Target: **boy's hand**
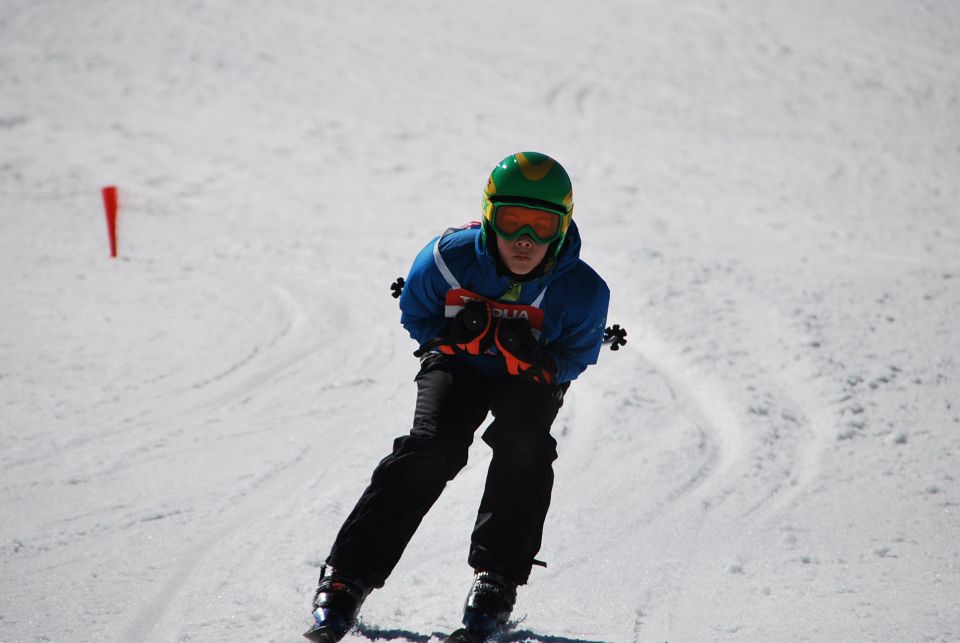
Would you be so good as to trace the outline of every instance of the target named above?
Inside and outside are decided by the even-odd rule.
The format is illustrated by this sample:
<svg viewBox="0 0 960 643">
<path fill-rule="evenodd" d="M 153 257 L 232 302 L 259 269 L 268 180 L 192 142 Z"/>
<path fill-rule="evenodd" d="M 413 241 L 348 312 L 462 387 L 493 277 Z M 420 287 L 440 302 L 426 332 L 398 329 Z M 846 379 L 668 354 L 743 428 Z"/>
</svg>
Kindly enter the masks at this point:
<svg viewBox="0 0 960 643">
<path fill-rule="evenodd" d="M 494 344 L 492 328 L 492 310 L 490 304 L 486 302 L 473 300 L 468 302 L 460 312 L 452 319 L 446 336 L 437 338 L 421 346 L 414 354 L 418 357 L 435 348 L 446 354 L 466 353 L 472 355 L 480 355 Z"/>
<path fill-rule="evenodd" d="M 508 373 L 547 385 L 553 384 L 556 377 L 556 371 L 551 359 L 542 349 L 539 343 L 532 333 L 530 325 L 526 320 L 518 319 L 503 319 L 498 324 L 495 335 L 495 343 L 505 360 Z"/>
</svg>

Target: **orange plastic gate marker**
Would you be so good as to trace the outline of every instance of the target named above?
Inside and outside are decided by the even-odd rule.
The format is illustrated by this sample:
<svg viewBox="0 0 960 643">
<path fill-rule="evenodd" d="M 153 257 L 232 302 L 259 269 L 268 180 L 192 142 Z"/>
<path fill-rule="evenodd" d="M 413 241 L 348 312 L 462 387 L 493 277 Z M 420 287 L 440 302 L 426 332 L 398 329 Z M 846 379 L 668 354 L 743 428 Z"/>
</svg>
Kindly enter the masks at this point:
<svg viewBox="0 0 960 643">
<path fill-rule="evenodd" d="M 117 188 L 113 186 L 102 187 L 102 192 L 107 221 L 111 257 L 117 258 L 117 211 L 118 207 L 117 194 Z"/>
</svg>

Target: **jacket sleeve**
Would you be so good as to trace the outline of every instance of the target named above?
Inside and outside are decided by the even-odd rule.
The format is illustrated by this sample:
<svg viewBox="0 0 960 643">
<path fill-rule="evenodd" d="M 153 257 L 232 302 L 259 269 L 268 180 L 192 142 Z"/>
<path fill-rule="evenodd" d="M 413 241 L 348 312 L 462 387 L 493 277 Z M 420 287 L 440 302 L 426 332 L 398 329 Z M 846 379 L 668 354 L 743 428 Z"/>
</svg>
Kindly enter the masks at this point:
<svg viewBox="0 0 960 643">
<path fill-rule="evenodd" d="M 401 311 L 401 323 L 415 341 L 420 345 L 439 336 L 446 327 L 448 322 L 445 317 L 445 296 L 449 287 L 436 265 L 433 255 L 434 239 L 417 255 L 405 281 L 399 303 Z"/>
<path fill-rule="evenodd" d="M 545 348 L 553 359 L 557 368 L 557 382 L 562 383 L 574 380 L 590 365 L 596 364 L 602 347 L 610 294 L 607 285 L 597 276 L 597 281 L 588 288 L 576 288 L 579 297 L 585 297 L 579 306 L 572 307 L 571 314 L 564 321 L 560 336 Z"/>
</svg>

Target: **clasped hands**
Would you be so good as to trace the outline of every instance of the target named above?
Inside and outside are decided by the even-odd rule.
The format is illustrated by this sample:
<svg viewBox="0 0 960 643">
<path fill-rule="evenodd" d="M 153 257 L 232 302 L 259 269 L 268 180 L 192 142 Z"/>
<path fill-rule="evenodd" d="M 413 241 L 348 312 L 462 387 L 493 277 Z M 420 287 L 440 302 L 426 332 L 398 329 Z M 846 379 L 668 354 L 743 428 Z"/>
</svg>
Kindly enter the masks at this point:
<svg viewBox="0 0 960 643">
<path fill-rule="evenodd" d="M 551 386 L 556 379 L 556 370 L 551 359 L 543 350 L 533 333 L 529 322 L 524 319 L 494 318 L 492 305 L 488 302 L 473 300 L 466 303 L 462 310 L 452 319 L 446 336 L 437 338 L 423 345 L 413 355 L 419 356 L 435 348 L 446 354 L 458 354 L 481 355 L 495 345 L 504 359 L 508 374 Z"/>
</svg>

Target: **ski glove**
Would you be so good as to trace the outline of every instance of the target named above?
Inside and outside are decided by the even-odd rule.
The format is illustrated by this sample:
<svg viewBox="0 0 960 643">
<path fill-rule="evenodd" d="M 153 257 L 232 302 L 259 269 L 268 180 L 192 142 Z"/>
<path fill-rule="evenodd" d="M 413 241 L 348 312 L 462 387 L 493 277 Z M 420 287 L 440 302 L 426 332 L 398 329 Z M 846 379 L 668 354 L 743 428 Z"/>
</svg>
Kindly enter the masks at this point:
<svg viewBox="0 0 960 643">
<path fill-rule="evenodd" d="M 427 352 L 436 348 L 443 353 L 451 355 L 461 353 L 473 355 L 480 355 L 492 346 L 494 342 L 492 330 L 492 308 L 488 302 L 474 300 L 466 303 L 463 309 L 452 319 L 446 336 L 436 338 L 422 345 L 418 350 L 414 352 L 414 356 L 419 357 Z"/>
<path fill-rule="evenodd" d="M 530 324 L 524 319 L 502 319 L 497 327 L 495 335 L 495 342 L 498 349 L 504 358 L 508 373 L 546 385 L 552 385 L 556 378 L 556 369 L 550 357 L 546 354 L 533 334 Z"/>
</svg>

